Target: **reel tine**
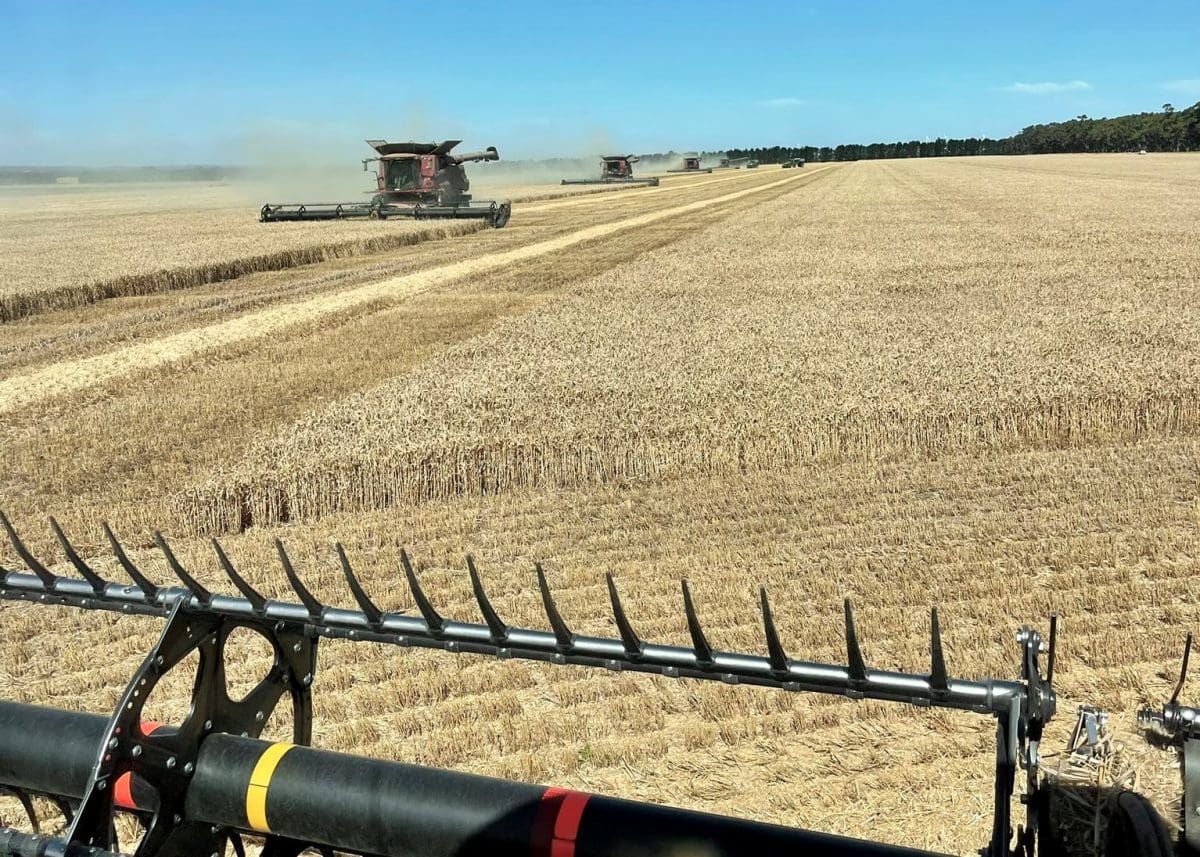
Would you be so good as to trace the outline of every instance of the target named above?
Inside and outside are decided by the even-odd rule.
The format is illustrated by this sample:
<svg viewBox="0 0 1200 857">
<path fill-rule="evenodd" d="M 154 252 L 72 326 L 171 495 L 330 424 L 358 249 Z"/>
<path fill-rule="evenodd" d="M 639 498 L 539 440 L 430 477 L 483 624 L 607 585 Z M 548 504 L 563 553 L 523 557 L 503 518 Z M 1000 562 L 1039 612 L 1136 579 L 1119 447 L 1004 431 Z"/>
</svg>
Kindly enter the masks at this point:
<svg viewBox="0 0 1200 857">
<path fill-rule="evenodd" d="M 10 794 L 19 802 L 26 815 L 34 834 L 41 834 L 41 828 L 40 821 L 37 815 L 35 807 L 31 799 L 27 793 L 21 789 L 15 787 L 5 786 L 0 786 L 0 794 Z"/>
<path fill-rule="evenodd" d="M 705 664 L 711 664 L 713 660 L 712 648 L 708 642 L 700 624 L 695 610 L 687 579 L 682 579 L 681 584 L 687 625 L 693 644 L 693 649 L 698 663 Z"/>
<path fill-rule="evenodd" d="M 255 613 L 260 614 L 265 611 L 266 599 L 241 576 L 229 559 L 219 542 L 214 538 L 210 542 L 226 575 L 238 590 L 251 604 Z"/>
<path fill-rule="evenodd" d="M 857 682 L 863 682 L 867 680 L 867 670 L 856 630 L 851 599 L 847 597 L 844 601 L 844 612 L 845 632 L 848 660 L 848 673 L 851 680 Z"/>
<path fill-rule="evenodd" d="M 612 573 L 606 573 L 607 585 L 615 621 L 626 653 L 632 657 L 641 656 L 643 649 L 643 644 L 632 627 L 625 612 L 618 593 Z"/>
<path fill-rule="evenodd" d="M 786 673 L 788 669 L 788 659 L 777 632 L 769 602 L 766 587 L 760 585 L 760 597 L 763 621 L 771 668 L 778 673 Z"/>
<path fill-rule="evenodd" d="M 275 544 L 280 561 L 290 586 L 308 612 L 311 619 L 319 622 L 325 607 L 316 599 L 299 578 L 293 566 L 281 540 L 276 537 Z"/>
<path fill-rule="evenodd" d="M 430 630 L 434 632 L 440 632 L 444 627 L 445 621 L 438 613 L 426 596 L 422 589 L 416 576 L 406 551 L 402 548 L 400 554 L 401 563 L 404 570 L 407 582 L 419 611 Z"/>
<path fill-rule="evenodd" d="M 504 639 L 508 632 L 508 626 L 501 620 L 490 601 L 486 593 L 472 557 L 469 553 L 466 557 L 466 563 L 476 601 L 494 640 L 499 641 Z"/>
<path fill-rule="evenodd" d="M 1168 704 L 1175 704 L 1178 700 L 1186 680 L 1193 640 L 1193 635 L 1190 630 L 1186 636 L 1184 652 L 1181 665 L 1179 678 L 1171 696 Z"/>
<path fill-rule="evenodd" d="M 236 857 L 246 857 L 245 845 L 240 832 L 232 830 L 226 831 L 226 836 L 232 847 Z"/>
<path fill-rule="evenodd" d="M 148 598 L 153 599 L 158 595 L 159 587 L 150 581 L 131 561 L 107 522 L 102 522 L 102 529 L 108 540 L 112 551 L 119 563 L 135 584 Z"/>
<path fill-rule="evenodd" d="M 76 811 L 68 800 L 59 796 L 52 796 L 51 799 L 64 818 L 65 826 L 69 828 L 73 820 Z"/>
<path fill-rule="evenodd" d="M 189 574 L 179 562 L 160 531 L 155 531 L 153 535 L 154 541 L 164 556 L 170 569 L 189 591 L 193 595 L 198 599 L 201 604 L 206 606 L 211 603 L 212 594 Z"/>
<path fill-rule="evenodd" d="M 89 566 L 84 562 L 53 516 L 50 516 L 49 521 L 52 530 L 69 561 L 77 571 L 91 586 L 94 592 L 98 594 L 102 594 L 108 582 L 101 577 Z"/>
<path fill-rule="evenodd" d="M 560 648 L 571 648 L 574 644 L 574 636 L 560 614 L 553 599 L 544 570 L 539 563 L 535 563 L 535 570 L 545 613 L 555 635 L 557 643 Z"/>
<path fill-rule="evenodd" d="M 0 510 L 0 523 L 6 531 L 9 540 L 15 552 L 30 571 L 40 579 L 46 588 L 53 587 L 58 578 L 41 564 L 28 550 L 5 514 Z"/>
<path fill-rule="evenodd" d="M 1050 623 L 1047 659 L 1046 684 L 1051 685 L 1055 669 L 1056 659 L 1057 633 L 1059 616 L 1057 612 L 1052 612 L 1050 616 Z"/>
<path fill-rule="evenodd" d="M 945 660 L 938 612 L 936 607 L 931 607 L 931 662 L 930 685 L 933 690 L 942 692 L 949 691 L 949 677 Z"/>
<path fill-rule="evenodd" d="M 382 622 L 382 613 L 367 594 L 354 574 L 342 544 L 339 542 L 334 545 L 343 574 L 356 602 L 372 627 L 378 628 Z"/>
</svg>

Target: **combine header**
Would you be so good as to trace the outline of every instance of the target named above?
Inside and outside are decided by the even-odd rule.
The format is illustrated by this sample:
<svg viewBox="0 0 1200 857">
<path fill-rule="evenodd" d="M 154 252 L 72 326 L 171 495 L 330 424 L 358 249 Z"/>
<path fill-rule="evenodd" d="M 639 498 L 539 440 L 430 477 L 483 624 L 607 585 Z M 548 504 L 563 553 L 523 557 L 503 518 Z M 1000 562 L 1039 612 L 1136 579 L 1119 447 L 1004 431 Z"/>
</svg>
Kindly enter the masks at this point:
<svg viewBox="0 0 1200 857">
<path fill-rule="evenodd" d="M 269 600 L 248 583 L 216 540 L 215 556 L 237 595 L 213 594 L 194 579 L 158 533 L 154 539 L 178 585 L 159 585 L 138 568 L 106 525 L 112 552 L 133 585 L 103 579 L 50 521 L 67 561 L 79 577 L 60 577 L 31 554 L 4 517 L 0 518 L 27 573 L 0 568 L 0 599 L 163 618 L 162 636 L 133 676 L 111 715 L 97 716 L 0 701 L 0 786 L 16 796 L 29 813 L 32 832 L 0 828 L 0 855 L 31 857 L 107 857 L 120 852 L 114 814 L 132 813 L 145 831 L 131 852 L 139 857 L 244 854 L 246 835 L 261 840 L 266 857 L 295 857 L 306 850 L 391 857 L 575 857 L 797 855 L 904 857 L 927 852 L 769 824 L 308 748 L 318 642 L 330 638 L 758 687 L 782 692 L 810 692 L 972 712 L 993 718 L 996 728 L 993 822 L 982 853 L 991 857 L 1053 855 L 1061 847 L 1048 823 L 1047 792 L 1038 768 L 1043 728 L 1055 712 L 1056 617 L 1050 618 L 1048 639 L 1029 626 L 1016 633 L 1020 664 L 1017 679 L 966 679 L 952 676 L 944 655 L 938 613 L 931 614 L 928 672 L 906 673 L 868 667 L 849 600 L 844 607 L 845 665 L 813 663 L 791 658 L 778 634 L 765 590 L 759 589 L 765 654 L 716 651 L 705 634 L 686 580 L 681 589 L 690 647 L 651 644 L 636 634 L 610 575 L 607 582 L 616 638 L 576 635 L 561 615 L 541 567 L 534 568 L 549 631 L 510 626 L 498 615 L 470 556 L 465 564 L 482 622 L 447 620 L 428 599 L 406 554 L 400 554 L 401 571 L 416 607 L 412 614 L 383 612 L 367 594 L 340 545 L 334 549 L 355 608 L 324 605 L 305 587 L 282 544 L 276 542 L 281 568 L 297 601 Z M 1170 853 L 1159 821 L 1143 797 L 1124 791 L 1113 804 L 1106 856 L 1159 857 Z M 275 654 L 264 679 L 239 702 L 229 699 L 225 669 L 225 642 L 236 629 L 248 629 L 268 640 Z M 145 723 L 141 711 L 158 683 L 195 651 L 199 656 L 188 714 L 180 724 Z M 267 743 L 258 738 L 281 700 L 290 703 L 292 743 Z M 33 795 L 46 796 L 65 818 L 62 832 L 41 834 Z M 1171 700 L 1161 716 L 1169 731 L 1191 735 L 1197 713 Z M 1025 821 L 1014 829 L 1013 798 L 1019 790 Z"/>
<path fill-rule="evenodd" d="M 667 171 L 671 173 L 712 173 L 712 168 L 701 168 L 701 158 L 698 156 L 685 156 L 683 159 L 683 167 L 669 170 Z"/>
<path fill-rule="evenodd" d="M 653 177 L 642 179 L 635 179 L 633 172 L 633 165 L 641 159 L 635 154 L 601 156 L 601 172 L 599 177 L 594 179 L 562 179 L 561 185 L 607 184 L 621 183 L 626 184 L 639 184 L 651 186 L 656 186 L 660 183 L 658 177 Z"/>
<path fill-rule="evenodd" d="M 462 141 L 451 140 L 440 143 L 391 143 L 381 140 L 367 140 L 379 157 L 362 160 L 363 170 L 367 172 L 368 164 L 377 163 L 376 176 L 377 187 L 370 202 L 265 204 L 260 211 L 260 221 L 265 222 L 361 218 L 382 219 L 405 217 L 417 219 L 482 219 L 495 228 L 504 227 L 511 215 L 511 204 L 506 201 L 473 201 L 469 192 L 469 182 L 463 165 L 468 162 L 500 160 L 497 151 L 493 146 L 479 152 L 455 155 L 450 151 Z"/>
</svg>

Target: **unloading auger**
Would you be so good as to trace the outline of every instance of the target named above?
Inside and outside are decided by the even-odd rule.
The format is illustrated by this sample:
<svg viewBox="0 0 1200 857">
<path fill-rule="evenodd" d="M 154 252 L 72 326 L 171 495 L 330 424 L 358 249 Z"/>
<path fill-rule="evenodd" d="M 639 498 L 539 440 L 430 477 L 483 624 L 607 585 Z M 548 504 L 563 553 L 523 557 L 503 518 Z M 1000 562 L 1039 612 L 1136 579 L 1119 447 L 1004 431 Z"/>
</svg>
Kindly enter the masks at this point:
<svg viewBox="0 0 1200 857">
<path fill-rule="evenodd" d="M 0 521 L 26 572 L 0 568 L 0 599 L 165 618 L 163 633 L 107 718 L 0 701 L 0 786 L 15 794 L 29 812 L 33 833 L 0 828 L 0 855 L 102 857 L 119 852 L 114 814 L 134 813 L 144 826 L 136 857 L 244 854 L 243 836 L 262 837 L 267 857 L 291 857 L 309 849 L 391 857 L 510 857 L 628 857 L 632 855 L 917 855 L 929 852 L 757 822 L 323 751 L 309 747 L 312 721 L 311 693 L 319 640 L 331 638 L 755 686 L 985 713 L 997 722 L 993 825 L 982 853 L 994 857 L 1056 853 L 1043 823 L 1048 802 L 1037 765 L 1043 727 L 1055 713 L 1054 672 L 1058 619 L 1051 615 L 1047 640 L 1031 626 L 1019 630 L 1019 680 L 952 678 L 944 656 L 938 612 L 931 611 L 929 672 L 916 674 L 879 670 L 867 666 L 849 599 L 844 604 L 845 666 L 793 660 L 778 634 L 765 588 L 759 594 L 766 654 L 721 652 L 708 643 L 686 580 L 680 588 L 691 647 L 661 645 L 644 641 L 631 625 L 611 574 L 607 584 L 617 638 L 576 635 L 561 615 L 541 566 L 534 568 L 549 631 L 510 626 L 497 614 L 471 557 L 465 564 L 482 623 L 445 619 L 428 599 L 405 552 L 400 553 L 401 570 L 416 607 L 415 614 L 382 611 L 365 591 L 340 544 L 334 550 L 356 609 L 324 605 L 305 587 L 282 543 L 276 540 L 279 562 L 296 602 L 267 599 L 247 582 L 216 539 L 212 549 L 237 595 L 216 594 L 203 587 L 180 563 L 161 533 L 153 537 L 178 585 L 158 585 L 137 567 L 107 524 L 103 529 L 118 564 L 133 583 L 106 580 L 79 554 L 53 518 L 49 523 L 76 578 L 59 576 L 34 557 L 2 514 Z M 225 677 L 225 642 L 237 628 L 256 632 L 269 642 L 275 655 L 267 676 L 240 701 L 230 700 Z M 159 681 L 194 652 L 199 654 L 189 713 L 182 723 L 166 726 L 144 722 L 141 709 Z M 1137 812 L 1107 854 L 1155 857 L 1167 852 L 1139 850 L 1148 830 L 1145 799 L 1127 793 Z M 291 701 L 293 743 L 258 741 L 278 703 Z M 61 835 L 41 835 L 30 795 L 47 795 L 66 818 Z M 1019 767 L 1024 770 L 1025 823 L 1013 830 L 1012 804 Z"/>
</svg>

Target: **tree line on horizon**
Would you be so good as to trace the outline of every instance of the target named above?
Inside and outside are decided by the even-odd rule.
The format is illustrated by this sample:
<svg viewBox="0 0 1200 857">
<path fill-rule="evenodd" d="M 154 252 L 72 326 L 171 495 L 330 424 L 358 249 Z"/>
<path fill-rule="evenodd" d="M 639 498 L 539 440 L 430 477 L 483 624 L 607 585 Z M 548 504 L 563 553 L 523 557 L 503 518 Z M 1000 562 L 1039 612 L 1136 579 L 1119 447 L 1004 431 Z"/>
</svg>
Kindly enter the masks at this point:
<svg viewBox="0 0 1200 857">
<path fill-rule="evenodd" d="M 776 146 L 728 150 L 728 157 L 750 157 L 764 163 L 779 163 L 798 156 L 810 161 L 847 161 L 867 159 L 1068 153 L 1159 151 L 1200 151 L 1200 101 L 1188 108 L 1177 110 L 1169 103 L 1159 111 L 1096 119 L 1084 115 L 1062 122 L 1032 125 L 1007 138 L 946 138 L 819 147 L 811 146 Z"/>
<path fill-rule="evenodd" d="M 1200 151 L 1200 101 L 1179 111 L 1167 103 L 1158 111 L 1095 119 L 1084 115 L 1062 122 L 1031 125 L 1007 138 L 971 137 L 839 145 L 835 147 L 787 146 L 732 148 L 722 152 L 701 152 L 704 166 L 712 166 L 718 157 L 757 159 L 761 163 L 779 163 L 797 157 L 810 161 L 845 161 L 876 159 L 1065 153 L 1156 151 Z M 185 165 L 130 167 L 22 167 L 0 166 L 0 185 L 53 184 L 68 177 L 81 183 L 199 181 L 223 181 L 256 174 L 256 169 L 243 166 Z M 580 158 L 551 158 L 527 163 L 576 167 Z M 640 155 L 646 159 L 681 160 L 684 153 L 671 152 Z"/>
</svg>

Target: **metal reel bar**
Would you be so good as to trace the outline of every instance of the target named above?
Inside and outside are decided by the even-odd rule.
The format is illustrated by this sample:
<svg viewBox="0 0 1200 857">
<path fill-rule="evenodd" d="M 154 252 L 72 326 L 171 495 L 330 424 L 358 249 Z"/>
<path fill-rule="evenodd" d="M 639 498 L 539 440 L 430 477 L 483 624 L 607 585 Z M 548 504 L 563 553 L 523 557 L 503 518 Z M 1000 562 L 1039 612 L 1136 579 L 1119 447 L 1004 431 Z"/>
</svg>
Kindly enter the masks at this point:
<svg viewBox="0 0 1200 857">
<path fill-rule="evenodd" d="M 1032 648 L 1023 644 L 1022 681 L 991 679 L 976 681 L 952 678 L 947 671 L 937 611 L 931 613 L 930 672 L 908 673 L 872 669 L 867 665 L 849 599 L 843 607 L 848 666 L 794 660 L 785 653 L 764 588 L 760 593 L 766 655 L 717 651 L 709 645 L 686 581 L 683 585 L 683 609 L 693 644 L 691 648 L 646 643 L 634 631 L 610 574 L 608 584 L 619 639 L 579 635 L 572 632 L 557 607 L 544 572 L 537 568 L 539 589 L 551 631 L 514 627 L 504 622 L 492 606 L 472 561 L 468 557 L 468 570 L 484 624 L 443 619 L 428 599 L 405 552 L 401 551 L 401 570 L 419 615 L 380 611 L 369 598 L 339 545 L 339 561 L 358 610 L 324 605 L 305 588 L 281 543 L 277 543 L 282 567 L 299 603 L 266 599 L 249 586 L 217 542 L 213 542 L 221 567 L 240 596 L 210 593 L 181 565 L 160 533 L 155 536 L 168 566 L 183 586 L 163 587 L 148 581 L 114 537 L 114 553 L 134 582 L 133 586 L 106 581 L 89 568 L 94 580 L 65 578 L 50 574 L 28 551 L 10 528 L 10 535 L 32 574 L 17 573 L 0 568 L 0 598 L 164 617 L 181 600 L 193 611 L 206 610 L 234 619 L 259 619 L 303 624 L 315 635 L 524 659 L 654 673 L 674 678 L 683 677 L 907 703 L 1001 715 L 1011 713 L 1013 698 L 1022 700 L 1021 710 L 1043 708 L 1054 701 L 1047 682 L 1042 697 L 1033 707 L 1025 704 L 1028 680 L 1037 677 L 1041 637 L 1037 635 Z"/>
</svg>

